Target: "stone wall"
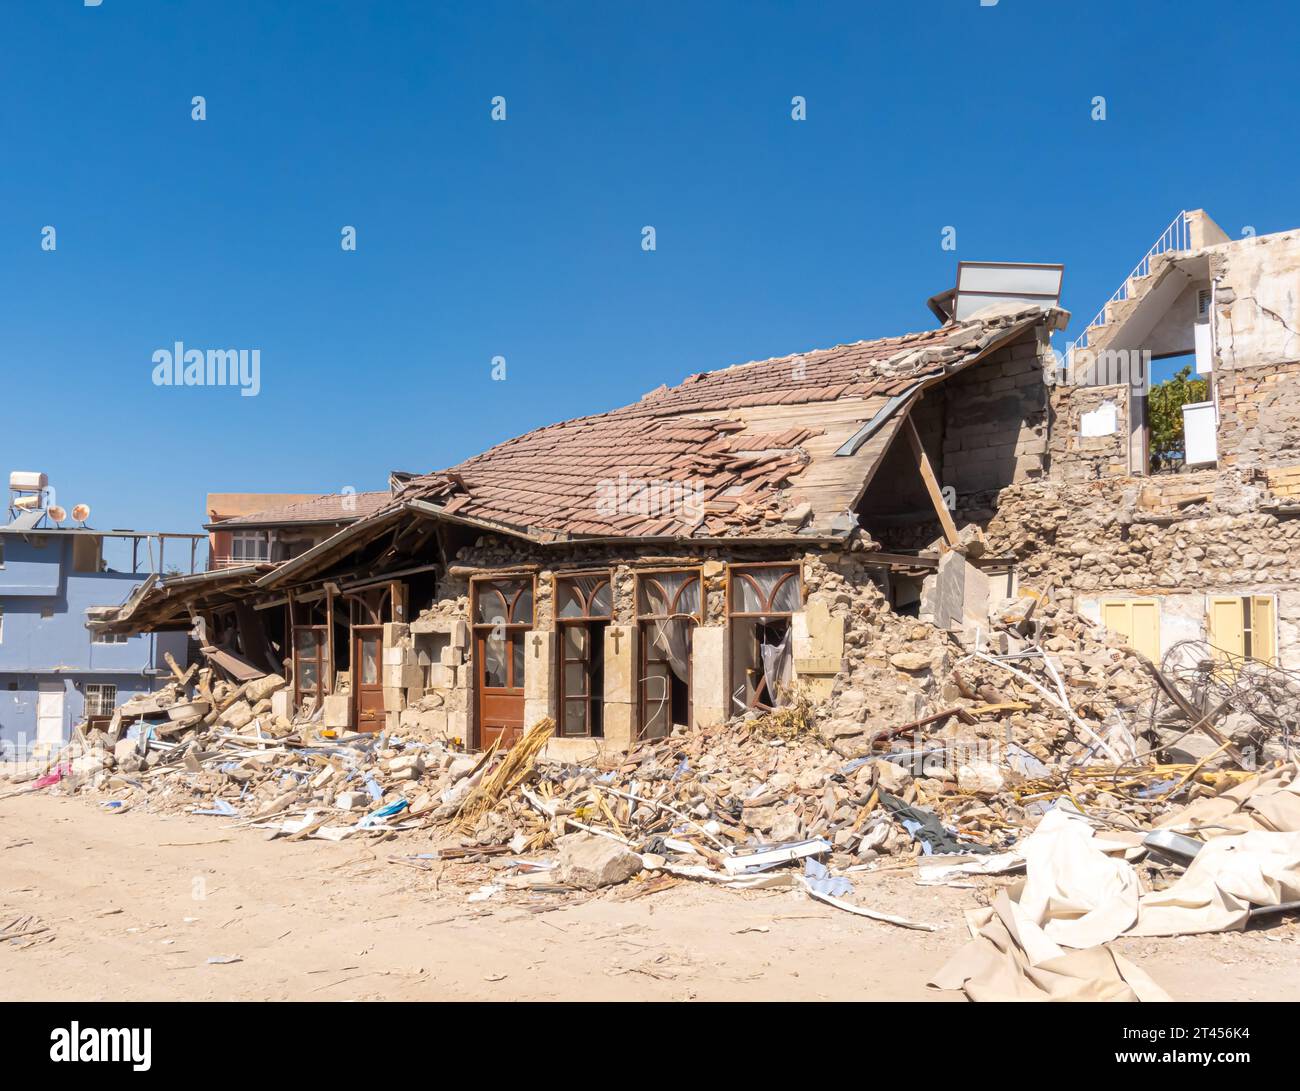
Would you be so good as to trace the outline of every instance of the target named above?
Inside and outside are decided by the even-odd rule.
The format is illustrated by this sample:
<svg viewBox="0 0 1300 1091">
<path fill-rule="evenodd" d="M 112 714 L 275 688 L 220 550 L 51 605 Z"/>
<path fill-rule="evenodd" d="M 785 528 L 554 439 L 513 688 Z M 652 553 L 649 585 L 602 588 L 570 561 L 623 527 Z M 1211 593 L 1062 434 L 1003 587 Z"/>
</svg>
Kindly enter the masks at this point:
<svg viewBox="0 0 1300 1091">
<path fill-rule="evenodd" d="M 1101 386 L 1061 386 L 1053 388 L 1051 395 L 1052 412 L 1050 477 L 1067 482 L 1081 482 L 1128 474 L 1129 390 L 1125 385 Z M 1105 431 L 1110 425 L 1109 413 L 1114 412 L 1113 430 Z M 1092 435 L 1084 435 L 1085 423 L 1089 423 Z"/>
<path fill-rule="evenodd" d="M 1159 597 L 1170 622 L 1167 635 L 1162 623 L 1162 646 L 1181 635 L 1204 634 L 1205 599 L 1211 595 L 1278 595 L 1278 645 L 1284 666 L 1300 666 L 1300 648 L 1295 639 L 1300 617 L 1300 520 L 1280 517 L 1268 510 L 1269 494 L 1236 474 L 1208 472 L 1161 478 L 1119 478 L 1080 484 L 1049 482 L 1004 489 L 985 528 L 991 551 L 1016 556 L 1019 582 L 1041 589 L 1050 586 L 1056 599 L 1095 617 L 1097 604 L 1108 598 Z"/>
<path fill-rule="evenodd" d="M 1207 248 L 1211 275 L 1220 277 L 1216 291 L 1217 371 L 1292 364 L 1300 358 L 1300 231 L 1290 231 L 1240 240 Z"/>
<path fill-rule="evenodd" d="M 1216 378 L 1220 409 L 1218 435 L 1219 465 L 1226 468 L 1264 467 L 1300 459 L 1300 361 L 1282 364 L 1244 366 L 1222 371 Z"/>
<path fill-rule="evenodd" d="M 668 555 L 661 547 L 603 547 L 541 551 L 487 535 L 457 552 L 448 571 L 438 582 L 433 602 L 421 610 L 399 641 L 404 664 L 427 662 L 434 646 L 439 652 L 422 693 L 398 689 L 406 703 L 393 726 L 428 738 L 459 738 L 468 743 L 474 738 L 474 679 L 470 583 L 473 575 L 526 574 L 535 578 L 534 627 L 525 638 L 530 652 L 525 661 L 525 723 L 557 714 L 557 653 L 552 595 L 555 575 L 578 571 L 612 571 L 614 615 L 605 635 L 605 737 L 554 739 L 549 747 L 550 754 L 580 761 L 597 757 L 607 750 L 625 750 L 634 742 L 637 728 L 638 629 L 635 590 L 637 573 L 667 568 L 698 568 L 702 581 L 702 622 L 693 630 L 692 701 L 694 725 L 715 724 L 728 718 L 731 675 L 726 589 L 728 565 L 784 560 L 795 566 L 805 562 L 804 575 L 821 587 L 819 554 L 803 554 L 760 543 L 739 543 L 735 549 L 701 548 Z M 796 673 L 808 686 L 828 685 L 840 668 L 844 637 L 835 637 L 846 609 L 832 597 L 795 616 Z M 864 551 L 870 542 L 861 538 L 853 548 Z"/>
<path fill-rule="evenodd" d="M 996 351 L 986 360 L 942 384 L 946 408 L 943 440 L 942 483 L 953 486 L 959 494 L 997 488 L 1043 476 L 1047 451 L 1047 403 L 1044 366 L 1048 363 L 1045 344 L 1037 334 Z"/>
</svg>

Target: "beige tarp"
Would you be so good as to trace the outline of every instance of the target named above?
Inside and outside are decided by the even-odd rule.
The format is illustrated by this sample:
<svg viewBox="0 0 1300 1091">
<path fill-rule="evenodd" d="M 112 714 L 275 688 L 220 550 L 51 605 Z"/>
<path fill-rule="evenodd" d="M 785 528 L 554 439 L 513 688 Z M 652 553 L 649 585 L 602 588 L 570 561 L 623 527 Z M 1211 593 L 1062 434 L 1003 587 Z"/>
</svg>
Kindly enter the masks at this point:
<svg viewBox="0 0 1300 1091">
<path fill-rule="evenodd" d="M 929 983 L 935 989 L 962 990 L 974 1001 L 1040 1000 L 1071 1001 L 1164 1001 L 1170 998 L 1141 969 L 1105 946 L 1068 952 L 1051 941 L 1023 912 L 1013 898 L 1017 888 L 998 892 L 991 907 L 969 911 L 965 916 L 972 938 Z"/>
<path fill-rule="evenodd" d="M 1181 810 L 1164 817 L 1156 826 L 1210 839 L 1228 834 L 1255 831 L 1293 832 L 1300 831 L 1300 768 L 1300 762 L 1293 762 L 1274 769 L 1267 770 L 1216 796 L 1197 800 Z"/>
<path fill-rule="evenodd" d="M 1141 893 L 1136 871 L 1122 856 L 1125 845 L 1099 838 L 1084 817 L 1061 807 L 1051 811 L 1017 849 L 1026 862 L 1026 881 L 999 894 L 993 908 L 967 914 L 972 939 L 930 983 L 939 988 L 963 988 L 972 999 L 1148 999 L 1161 990 L 1104 945 L 1119 936 L 1182 935 L 1245 928 L 1251 909 L 1300 900 L 1300 779 L 1296 763 L 1258 775 L 1212 799 L 1200 800 L 1162 822 L 1163 826 L 1209 838 L 1186 871 L 1165 891 Z"/>
</svg>

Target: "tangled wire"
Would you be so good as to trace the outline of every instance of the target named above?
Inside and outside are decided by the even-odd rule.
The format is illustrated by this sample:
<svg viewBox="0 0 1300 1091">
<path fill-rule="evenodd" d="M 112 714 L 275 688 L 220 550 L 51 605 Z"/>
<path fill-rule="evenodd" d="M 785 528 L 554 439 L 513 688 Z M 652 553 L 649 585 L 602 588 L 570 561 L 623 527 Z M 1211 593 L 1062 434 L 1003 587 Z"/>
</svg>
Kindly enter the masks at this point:
<svg viewBox="0 0 1300 1091">
<path fill-rule="evenodd" d="M 1300 718 L 1300 672 L 1224 651 L 1204 640 L 1190 639 L 1178 642 L 1169 648 L 1162 659 L 1161 671 L 1195 709 L 1211 710 L 1226 702 L 1230 709 L 1253 720 L 1260 741 L 1280 735 L 1283 744 L 1289 749 Z M 1157 691 L 1151 706 L 1150 724 L 1153 734 L 1156 727 L 1182 715 L 1168 696 Z"/>
</svg>

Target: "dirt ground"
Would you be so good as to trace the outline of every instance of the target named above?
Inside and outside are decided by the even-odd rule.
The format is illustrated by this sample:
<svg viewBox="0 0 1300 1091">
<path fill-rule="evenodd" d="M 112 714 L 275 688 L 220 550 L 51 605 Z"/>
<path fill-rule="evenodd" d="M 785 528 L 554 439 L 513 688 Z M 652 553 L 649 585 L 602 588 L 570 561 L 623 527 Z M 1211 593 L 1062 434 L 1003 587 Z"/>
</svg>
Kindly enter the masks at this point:
<svg viewBox="0 0 1300 1091">
<path fill-rule="evenodd" d="M 961 1000 L 961 995 L 927 990 L 925 982 L 966 939 L 961 912 L 987 895 L 980 889 L 918 888 L 907 870 L 856 876 L 858 899 L 881 910 L 935 923 L 937 932 L 910 931 L 845 914 L 792 891 L 733 891 L 691 883 L 625 901 L 614 891 L 563 895 L 510 891 L 476 903 L 467 898 L 495 875 L 490 864 L 447 863 L 422 872 L 387 859 L 431 847 L 419 832 L 382 842 L 267 842 L 259 831 L 233 828 L 221 817 L 171 817 L 134 810 L 115 816 L 84 800 L 37 793 L 0 801 L 0 926 L 30 913 L 50 931 L 0 945 L 0 1000 L 472 1000 L 476 999 L 679 1000 Z M 1144 967 L 1176 1000 L 1300 1000 L 1300 926 L 1293 918 L 1253 932 L 1159 940 L 1121 940 L 1117 947 Z"/>
</svg>

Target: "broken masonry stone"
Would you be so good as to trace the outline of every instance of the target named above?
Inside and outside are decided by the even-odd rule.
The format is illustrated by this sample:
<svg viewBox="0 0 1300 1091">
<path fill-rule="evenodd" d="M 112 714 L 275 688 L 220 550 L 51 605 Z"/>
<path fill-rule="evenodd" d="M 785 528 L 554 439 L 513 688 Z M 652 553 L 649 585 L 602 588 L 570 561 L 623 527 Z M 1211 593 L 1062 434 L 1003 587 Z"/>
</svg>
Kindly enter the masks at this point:
<svg viewBox="0 0 1300 1091">
<path fill-rule="evenodd" d="M 582 889 L 592 890 L 624 882 L 640 872 L 643 866 L 640 856 L 608 838 L 586 833 L 565 835 L 556 841 L 559 848 L 559 864 L 556 875 L 560 882 Z"/>
</svg>

